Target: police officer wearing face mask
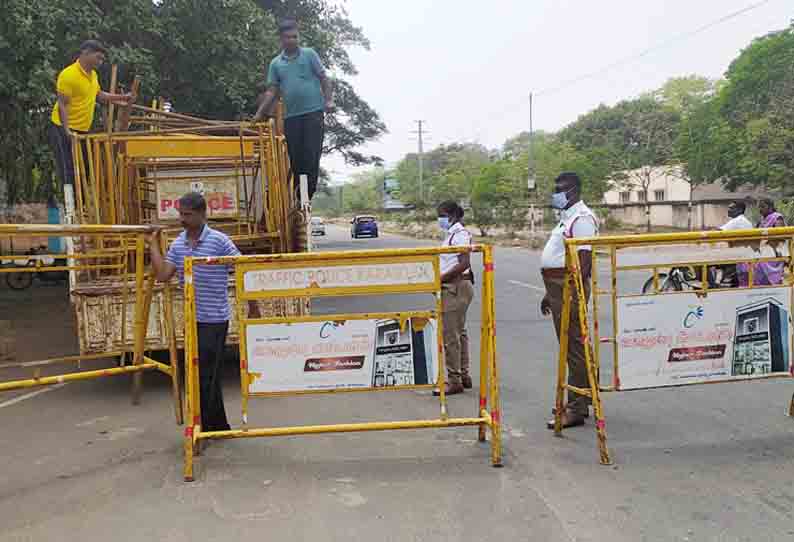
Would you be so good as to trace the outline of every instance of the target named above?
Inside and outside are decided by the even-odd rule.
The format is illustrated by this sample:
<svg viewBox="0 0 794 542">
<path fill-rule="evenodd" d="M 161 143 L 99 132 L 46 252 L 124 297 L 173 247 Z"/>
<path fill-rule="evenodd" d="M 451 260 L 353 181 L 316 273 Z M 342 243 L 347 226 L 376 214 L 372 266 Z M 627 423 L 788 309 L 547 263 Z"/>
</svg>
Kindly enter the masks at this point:
<svg viewBox="0 0 794 542">
<path fill-rule="evenodd" d="M 598 220 L 594 214 L 581 199 L 581 180 L 576 173 L 566 172 L 559 175 L 555 181 L 555 189 L 551 199 L 551 206 L 560 211 L 560 221 L 551 234 L 544 248 L 541 259 L 541 271 L 546 291 L 540 307 L 543 315 L 552 315 L 558 339 L 560 335 L 563 289 L 565 277 L 565 238 L 575 238 L 592 237 L 598 235 Z M 572 295 L 568 347 L 568 384 L 581 388 L 589 387 L 586 368 L 584 349 L 580 327 L 578 296 Z M 589 416 L 590 399 L 568 390 L 568 400 L 562 418 L 563 427 L 572 427 L 584 424 L 585 418 Z M 587 299 L 589 300 L 592 259 L 592 247 L 586 246 L 578 246 L 579 262 Z M 553 430 L 553 419 L 546 426 Z"/>
<path fill-rule="evenodd" d="M 461 393 L 472 386 L 472 380 L 469 371 L 468 337 L 466 333 L 466 313 L 474 296 L 473 279 L 469 253 L 440 255 L 440 267 L 442 287 L 442 314 L 443 336 L 447 376 L 445 394 L 450 395 Z M 446 236 L 441 246 L 471 246 L 472 236 L 462 223 L 464 210 L 455 201 L 445 201 L 437 207 L 439 226 Z"/>
</svg>

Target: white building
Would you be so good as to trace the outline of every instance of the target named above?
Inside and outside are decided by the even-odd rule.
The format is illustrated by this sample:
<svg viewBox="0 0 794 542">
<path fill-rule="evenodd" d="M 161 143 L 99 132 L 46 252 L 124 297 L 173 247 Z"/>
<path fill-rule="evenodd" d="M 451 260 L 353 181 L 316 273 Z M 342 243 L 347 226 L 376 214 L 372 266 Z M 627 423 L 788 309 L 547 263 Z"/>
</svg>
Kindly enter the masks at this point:
<svg viewBox="0 0 794 542">
<path fill-rule="evenodd" d="M 702 185 L 696 185 L 693 189 L 679 167 L 654 167 L 624 172 L 620 180 L 610 181 L 611 189 L 604 193 L 603 206 L 607 208 L 611 217 L 625 224 L 639 226 L 645 226 L 650 218 L 651 226 L 658 226 L 685 229 L 690 227 L 695 230 L 717 228 L 727 220 L 727 208 L 731 201 L 740 200 L 755 202 L 764 197 L 769 197 L 770 193 L 762 187 L 747 185 L 739 187 L 733 192 L 726 190 L 719 181 Z M 647 190 L 643 187 L 647 178 Z"/>
<path fill-rule="evenodd" d="M 642 168 L 624 173 L 625 178 L 618 181 L 610 181 L 611 189 L 604 193 L 604 203 L 611 205 L 635 203 L 658 202 L 690 201 L 691 184 L 683 178 L 680 166 L 666 167 Z M 644 187 L 646 177 L 649 180 L 646 191 Z"/>
</svg>

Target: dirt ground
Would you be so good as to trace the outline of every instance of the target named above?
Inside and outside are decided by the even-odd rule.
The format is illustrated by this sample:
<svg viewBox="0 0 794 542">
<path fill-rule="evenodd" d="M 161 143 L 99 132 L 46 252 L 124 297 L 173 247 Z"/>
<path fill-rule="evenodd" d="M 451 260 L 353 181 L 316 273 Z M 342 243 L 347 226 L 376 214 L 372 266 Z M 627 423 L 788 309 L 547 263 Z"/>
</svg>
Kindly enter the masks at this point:
<svg viewBox="0 0 794 542">
<path fill-rule="evenodd" d="M 8 288 L 5 282 L 5 277 L 0 277 L 0 320 L 6 322 L 1 328 L 5 339 L 10 336 L 11 359 L 0 361 L 0 366 L 11 361 L 23 362 L 79 353 L 76 335 L 76 322 L 74 310 L 69 300 L 67 283 L 52 284 L 36 281 L 31 288 L 21 291 L 15 291 Z M 0 373 L 0 380 L 11 375 Z"/>
</svg>

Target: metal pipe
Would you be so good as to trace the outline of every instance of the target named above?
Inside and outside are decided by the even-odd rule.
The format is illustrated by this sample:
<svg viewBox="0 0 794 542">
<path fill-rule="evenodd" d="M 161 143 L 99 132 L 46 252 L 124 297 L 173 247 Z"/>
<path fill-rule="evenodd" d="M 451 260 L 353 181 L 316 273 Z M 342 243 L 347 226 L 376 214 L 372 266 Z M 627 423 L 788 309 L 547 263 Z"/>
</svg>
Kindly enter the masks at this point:
<svg viewBox="0 0 794 542">
<path fill-rule="evenodd" d="M 53 376 L 5 382 L 0 383 L 0 392 L 21 389 L 57 384 L 74 381 L 94 379 L 99 377 L 110 376 L 139 372 L 156 368 L 155 363 L 145 363 L 135 366 L 129 366 L 112 368 Z"/>
<path fill-rule="evenodd" d="M 246 318 L 240 322 L 252 325 L 257 324 L 276 324 L 288 322 L 291 323 L 303 323 L 333 321 L 343 322 L 349 320 L 371 320 L 394 319 L 417 318 L 425 318 L 429 319 L 438 317 L 439 314 L 438 309 L 434 311 L 411 311 L 393 312 L 359 313 L 336 314 L 297 316 L 274 317 L 251 319 Z"/>
<path fill-rule="evenodd" d="M 65 363 L 79 363 L 82 361 L 97 360 L 121 356 L 124 353 L 121 351 L 117 351 L 115 352 L 109 352 L 105 353 L 68 356 L 35 361 L 7 364 L 0 365 L 0 370 L 15 368 L 21 368 L 36 367 L 54 364 Z"/>
<path fill-rule="evenodd" d="M 36 224 L 0 224 L 0 235 L 48 236 L 70 236 L 85 235 L 90 236 L 148 233 L 152 233 L 160 229 L 156 226 L 150 225 L 107 225 L 103 224 L 79 225 L 62 224 L 58 225 Z"/>
<path fill-rule="evenodd" d="M 340 259 L 347 261 L 351 264 L 365 264 L 366 260 L 374 257 L 389 258 L 424 256 L 432 256 L 444 254 L 483 253 L 488 245 L 477 245 L 461 246 L 396 249 L 383 249 L 355 251 L 352 255 L 350 251 L 336 251 L 305 253 L 290 253 L 263 255 L 253 255 L 193 258 L 194 265 L 235 265 L 257 263 L 310 262 Z"/>
<path fill-rule="evenodd" d="M 489 424 L 490 420 L 486 418 L 449 418 L 445 420 L 425 420 L 382 422 L 371 422 L 344 424 L 286 427 L 272 428 L 252 428 L 245 430 L 236 430 L 205 432 L 198 432 L 195 438 L 199 440 L 208 439 L 228 439 L 303 435 L 329 433 L 355 432 L 414 429 L 431 428 L 441 428 L 479 425 L 483 423 Z"/>
<path fill-rule="evenodd" d="M 496 320 L 495 303 L 495 290 L 494 267 L 493 247 L 489 245 L 483 245 L 483 264 L 484 297 L 483 302 L 488 305 L 489 319 L 488 336 L 490 395 L 490 417 L 489 424 L 491 431 L 491 458 L 493 467 L 502 467 L 501 415 L 501 406 L 499 386 L 499 378 L 497 357 L 495 324 Z"/>
<path fill-rule="evenodd" d="M 579 246 L 583 245 L 600 246 L 612 246 L 617 245 L 636 246 L 666 244 L 697 241 L 708 242 L 717 242 L 736 241 L 752 239 L 774 239 L 789 238 L 794 236 L 794 227 L 769 228 L 738 230 L 651 234 L 572 238 L 566 239 L 565 244 Z"/>
</svg>

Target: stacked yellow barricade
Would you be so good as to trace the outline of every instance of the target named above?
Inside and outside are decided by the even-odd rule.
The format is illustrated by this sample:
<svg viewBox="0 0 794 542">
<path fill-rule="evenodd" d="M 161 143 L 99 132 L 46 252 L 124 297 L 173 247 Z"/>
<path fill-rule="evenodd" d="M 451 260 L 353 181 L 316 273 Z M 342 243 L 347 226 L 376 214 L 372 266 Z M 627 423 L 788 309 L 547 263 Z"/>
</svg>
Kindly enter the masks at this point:
<svg viewBox="0 0 794 542">
<path fill-rule="evenodd" d="M 115 323 L 120 329 L 120 340 L 115 345 L 117 349 L 63 356 L 46 360 L 7 364 L 2 368 L 33 369 L 31 379 L 0 381 L 0 392 L 124 374 L 133 374 L 132 403 L 139 403 L 142 389 L 141 372 L 155 369 L 171 377 L 177 423 L 182 424 L 182 408 L 179 371 L 172 312 L 165 320 L 170 344 L 170 364 L 161 363 L 145 355 L 147 330 L 155 280 L 153 275 L 145 272 L 146 237 L 153 229 L 146 226 L 68 225 L 26 225 L 0 224 L 0 236 L 15 238 L 17 247 L 23 238 L 55 237 L 65 239 L 68 248 L 65 254 L 37 254 L 35 265 L 25 266 L 13 265 L 0 268 L 0 274 L 17 273 L 61 272 L 69 273 L 70 292 L 74 292 L 82 283 L 109 280 L 121 285 L 123 302 Z M 118 366 L 94 370 L 77 370 L 64 373 L 41 375 L 44 367 L 109 359 L 116 359 Z M 134 299 L 132 322 L 128 318 L 126 308 L 129 296 Z M 172 306 L 171 287 L 165 287 L 166 308 Z M 130 327 L 133 340 L 129 342 L 125 337 Z M 12 261 L 24 260 L 26 256 L 15 256 Z"/>
</svg>

